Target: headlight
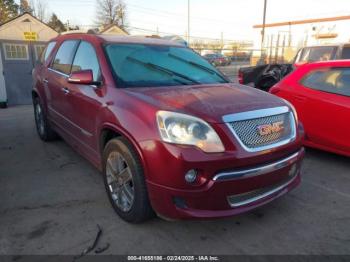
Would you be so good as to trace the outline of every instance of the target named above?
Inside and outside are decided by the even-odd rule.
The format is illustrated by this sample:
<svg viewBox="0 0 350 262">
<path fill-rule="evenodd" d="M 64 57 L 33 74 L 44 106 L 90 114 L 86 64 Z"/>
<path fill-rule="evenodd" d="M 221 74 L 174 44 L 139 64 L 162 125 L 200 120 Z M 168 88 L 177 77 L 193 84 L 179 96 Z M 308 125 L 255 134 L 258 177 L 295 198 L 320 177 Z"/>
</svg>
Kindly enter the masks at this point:
<svg viewBox="0 0 350 262">
<path fill-rule="evenodd" d="M 179 113 L 164 111 L 157 111 L 157 120 L 158 126 L 162 140 L 166 142 L 177 144 L 187 145 L 191 145 L 195 146 L 199 148 L 205 152 L 211 153 L 216 152 L 224 152 L 224 147 L 219 137 L 212 127 L 204 121 L 198 118 L 188 115 Z"/>
</svg>

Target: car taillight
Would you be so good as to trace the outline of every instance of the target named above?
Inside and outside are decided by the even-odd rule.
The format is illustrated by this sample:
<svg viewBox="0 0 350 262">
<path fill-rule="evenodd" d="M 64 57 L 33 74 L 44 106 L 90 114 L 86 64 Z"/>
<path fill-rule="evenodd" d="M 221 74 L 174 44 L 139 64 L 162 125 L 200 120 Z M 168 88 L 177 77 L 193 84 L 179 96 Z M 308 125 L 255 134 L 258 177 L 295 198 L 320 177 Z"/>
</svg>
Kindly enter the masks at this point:
<svg viewBox="0 0 350 262">
<path fill-rule="evenodd" d="M 243 73 L 242 72 L 238 72 L 238 82 L 241 84 L 243 84 L 243 79 L 244 81 L 243 77 Z"/>
</svg>

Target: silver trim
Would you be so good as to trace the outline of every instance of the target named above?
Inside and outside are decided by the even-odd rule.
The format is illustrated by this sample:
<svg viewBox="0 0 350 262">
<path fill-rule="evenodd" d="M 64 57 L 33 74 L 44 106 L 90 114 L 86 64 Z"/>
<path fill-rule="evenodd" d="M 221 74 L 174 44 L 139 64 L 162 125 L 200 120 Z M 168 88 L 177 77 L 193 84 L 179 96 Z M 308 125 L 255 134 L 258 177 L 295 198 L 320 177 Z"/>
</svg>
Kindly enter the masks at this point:
<svg viewBox="0 0 350 262">
<path fill-rule="evenodd" d="M 240 170 L 229 172 L 223 172 L 218 174 L 214 176 L 213 180 L 216 181 L 234 180 L 239 179 L 252 177 L 262 175 L 279 170 L 288 166 L 292 164 L 297 161 L 297 160 L 302 153 L 302 150 L 301 150 L 297 152 L 288 157 L 273 163 L 255 168 Z"/>
<path fill-rule="evenodd" d="M 66 74 L 51 68 L 48 68 L 49 71 L 56 73 L 63 76 L 67 78 L 70 76 Z"/>
<path fill-rule="evenodd" d="M 87 131 L 76 124 L 60 113 L 54 109 L 50 106 L 48 106 L 48 109 L 55 114 L 62 118 L 70 124 L 74 126 L 76 128 L 80 130 L 83 135 L 91 137 L 93 136 L 93 134 Z M 55 122 L 55 124 L 59 126 L 59 127 L 67 132 L 69 132 L 66 129 L 61 127 L 61 125 L 57 124 L 57 122 L 53 120 L 50 119 L 50 120 Z"/>
<path fill-rule="evenodd" d="M 275 193 L 284 189 L 294 181 L 297 177 L 298 176 L 294 176 L 292 179 L 281 185 L 273 189 L 255 197 L 242 201 L 234 203 L 232 203 L 229 199 L 231 196 L 228 197 L 228 202 L 231 207 L 234 208 L 240 207 L 254 202 L 262 199 L 274 194 Z"/>
<path fill-rule="evenodd" d="M 233 114 L 226 115 L 222 117 L 223 120 L 234 136 L 239 143 L 242 148 L 248 152 L 257 152 L 266 150 L 274 148 L 288 144 L 296 139 L 296 122 L 294 114 L 287 106 L 278 107 L 258 110 L 244 112 Z M 279 142 L 264 146 L 260 147 L 252 148 L 247 147 L 241 140 L 233 128 L 230 123 L 233 122 L 241 121 L 259 118 L 277 115 L 281 114 L 289 112 L 292 124 L 291 129 L 292 134 L 290 138 L 283 140 Z"/>
<path fill-rule="evenodd" d="M 232 114 L 226 115 L 222 117 L 223 121 L 226 123 L 239 121 L 253 119 L 270 116 L 277 115 L 289 112 L 290 111 L 288 107 L 287 106 L 284 106 L 280 107 L 271 108 L 256 110 L 243 112 Z"/>
</svg>

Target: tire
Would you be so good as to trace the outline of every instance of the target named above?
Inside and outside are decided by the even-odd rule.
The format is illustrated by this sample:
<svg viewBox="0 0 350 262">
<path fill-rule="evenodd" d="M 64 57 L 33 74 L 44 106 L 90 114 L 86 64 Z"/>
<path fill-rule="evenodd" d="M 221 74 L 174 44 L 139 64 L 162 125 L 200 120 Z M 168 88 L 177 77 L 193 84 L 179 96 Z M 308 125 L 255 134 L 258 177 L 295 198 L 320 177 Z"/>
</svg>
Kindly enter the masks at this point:
<svg viewBox="0 0 350 262">
<path fill-rule="evenodd" d="M 52 129 L 45 113 L 43 109 L 42 103 L 38 97 L 35 97 L 33 100 L 34 109 L 34 113 L 36 128 L 38 134 L 41 140 L 45 141 L 46 142 L 56 140 L 58 137 L 56 132 Z"/>
<path fill-rule="evenodd" d="M 124 220 L 131 223 L 140 223 L 150 219 L 155 215 L 151 206 L 149 199 L 142 167 L 138 156 L 130 143 L 124 138 L 115 138 L 110 140 L 104 148 L 103 157 L 103 172 L 105 188 L 110 202 L 116 213 Z"/>
<path fill-rule="evenodd" d="M 7 102 L 0 102 L 0 108 L 4 108 L 3 109 L 7 108 Z"/>
</svg>

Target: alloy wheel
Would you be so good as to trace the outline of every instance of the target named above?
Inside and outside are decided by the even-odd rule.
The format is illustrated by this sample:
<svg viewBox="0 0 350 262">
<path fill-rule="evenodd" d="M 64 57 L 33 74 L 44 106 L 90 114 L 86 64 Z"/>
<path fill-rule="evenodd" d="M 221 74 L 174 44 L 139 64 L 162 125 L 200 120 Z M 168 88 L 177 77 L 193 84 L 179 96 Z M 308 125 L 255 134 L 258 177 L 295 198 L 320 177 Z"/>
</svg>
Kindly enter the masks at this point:
<svg viewBox="0 0 350 262">
<path fill-rule="evenodd" d="M 120 210 L 124 212 L 127 212 L 131 210 L 134 200 L 134 189 L 132 175 L 130 168 L 123 156 L 117 151 L 112 151 L 109 155 L 107 160 L 106 167 L 106 175 L 108 187 L 112 198 L 115 203 Z"/>
</svg>

